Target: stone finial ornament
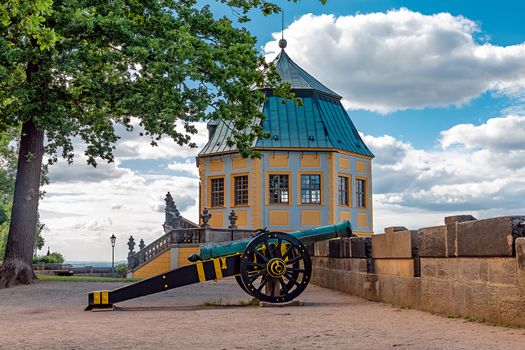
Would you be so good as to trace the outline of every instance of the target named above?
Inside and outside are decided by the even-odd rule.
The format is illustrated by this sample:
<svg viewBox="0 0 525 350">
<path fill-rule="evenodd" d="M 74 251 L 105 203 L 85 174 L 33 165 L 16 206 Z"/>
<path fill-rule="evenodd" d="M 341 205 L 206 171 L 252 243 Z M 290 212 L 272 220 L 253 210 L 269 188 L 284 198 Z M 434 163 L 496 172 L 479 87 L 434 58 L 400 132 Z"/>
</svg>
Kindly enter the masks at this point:
<svg viewBox="0 0 525 350">
<path fill-rule="evenodd" d="M 237 228 L 236 222 L 238 218 L 238 217 L 233 209 L 228 217 L 228 218 L 230 222 L 230 226 L 227 228 L 233 229 Z"/>
<path fill-rule="evenodd" d="M 134 248 L 136 244 L 132 235 L 131 235 L 129 239 L 127 244 L 129 249 L 128 256 L 135 254 L 134 249 Z"/>
<path fill-rule="evenodd" d="M 201 227 L 205 228 L 209 228 L 210 227 L 209 223 L 210 217 L 211 219 L 212 214 L 210 214 L 207 208 L 204 208 L 204 209 L 201 215 L 202 222 Z"/>
<path fill-rule="evenodd" d="M 181 216 L 174 201 L 173 197 L 170 192 L 167 192 L 165 199 L 166 206 L 165 209 L 165 221 L 163 225 L 164 230 L 166 233 L 172 231 L 170 230 L 176 229 L 181 227 Z"/>
<path fill-rule="evenodd" d="M 139 250 L 143 250 L 145 247 L 145 243 L 143 239 L 141 239 L 139 243 Z"/>
</svg>

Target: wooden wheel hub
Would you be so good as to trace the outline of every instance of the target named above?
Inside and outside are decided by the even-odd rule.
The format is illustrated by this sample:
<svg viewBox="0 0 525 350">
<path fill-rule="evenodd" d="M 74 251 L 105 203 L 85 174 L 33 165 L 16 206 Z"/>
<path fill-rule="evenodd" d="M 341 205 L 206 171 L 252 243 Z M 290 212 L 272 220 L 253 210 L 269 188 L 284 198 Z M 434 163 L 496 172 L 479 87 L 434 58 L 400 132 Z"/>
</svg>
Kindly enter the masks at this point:
<svg viewBox="0 0 525 350">
<path fill-rule="evenodd" d="M 278 258 L 274 258 L 269 261 L 266 268 L 268 273 L 271 277 L 276 278 L 283 276 L 286 272 L 286 264 L 283 259 Z"/>
</svg>

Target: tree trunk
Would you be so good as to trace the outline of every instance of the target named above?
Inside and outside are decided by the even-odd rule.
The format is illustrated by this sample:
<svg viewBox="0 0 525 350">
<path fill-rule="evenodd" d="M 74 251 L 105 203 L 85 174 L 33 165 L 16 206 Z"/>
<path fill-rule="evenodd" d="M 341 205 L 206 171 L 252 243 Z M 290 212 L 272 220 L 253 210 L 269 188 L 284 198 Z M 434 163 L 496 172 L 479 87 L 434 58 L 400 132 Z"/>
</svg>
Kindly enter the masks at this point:
<svg viewBox="0 0 525 350">
<path fill-rule="evenodd" d="M 23 123 L 20 145 L 11 220 L 3 265 L 0 268 L 0 288 L 4 288 L 19 284 L 29 284 L 36 278 L 32 268 L 32 260 L 38 209 L 41 168 L 44 150 L 44 130 L 38 129 L 32 119 Z"/>
</svg>

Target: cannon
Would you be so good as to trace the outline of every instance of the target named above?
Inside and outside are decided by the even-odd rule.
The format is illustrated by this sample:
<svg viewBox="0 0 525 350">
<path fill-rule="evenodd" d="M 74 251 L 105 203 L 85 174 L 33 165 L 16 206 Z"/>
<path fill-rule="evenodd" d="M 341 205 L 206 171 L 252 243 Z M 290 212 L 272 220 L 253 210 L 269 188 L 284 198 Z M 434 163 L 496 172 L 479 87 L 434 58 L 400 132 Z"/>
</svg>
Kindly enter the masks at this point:
<svg viewBox="0 0 525 350">
<path fill-rule="evenodd" d="M 273 303 L 281 303 L 291 301 L 303 292 L 310 280 L 312 268 L 309 254 L 305 245 L 334 238 L 351 236 L 352 232 L 350 221 L 345 221 L 338 224 L 319 227 L 308 230 L 289 233 L 261 230 L 253 237 L 219 244 L 202 246 L 198 255 L 193 255 L 188 258 L 193 263 L 111 291 L 96 291 L 89 293 L 87 310 L 110 308 L 116 303 L 191 284 L 231 277 L 235 277 L 239 285 L 245 292 L 261 301 Z"/>
</svg>

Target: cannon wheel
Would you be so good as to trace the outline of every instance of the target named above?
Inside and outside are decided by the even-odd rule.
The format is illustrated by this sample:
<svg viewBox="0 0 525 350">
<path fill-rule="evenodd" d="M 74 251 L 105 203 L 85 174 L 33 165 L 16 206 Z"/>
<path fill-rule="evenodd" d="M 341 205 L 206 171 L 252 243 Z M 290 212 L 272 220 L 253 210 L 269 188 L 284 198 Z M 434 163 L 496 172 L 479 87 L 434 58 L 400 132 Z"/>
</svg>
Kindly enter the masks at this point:
<svg viewBox="0 0 525 350">
<path fill-rule="evenodd" d="M 300 268 L 300 261 L 296 261 L 292 266 L 293 270 L 292 271 L 292 276 L 295 281 L 299 277 L 299 273 L 298 271 Z M 236 275 L 235 278 L 236 281 L 242 290 L 248 294 L 253 296 L 250 292 L 245 286 L 242 280 L 241 275 Z M 286 284 L 286 288 L 289 289 L 294 286 L 292 285 L 295 283 L 291 281 L 293 280 L 289 280 Z M 264 255 L 266 256 L 266 251 L 264 251 Z M 270 243 L 271 246 L 274 243 Z"/>
<path fill-rule="evenodd" d="M 288 234 L 280 232 L 267 232 L 257 236 L 248 244 L 241 256 L 240 271 L 240 280 L 248 293 L 259 300 L 274 303 L 288 302 L 292 300 L 303 292 L 311 278 L 311 260 L 305 246 L 296 238 Z M 272 287 L 267 288 L 267 284 Z"/>
</svg>

